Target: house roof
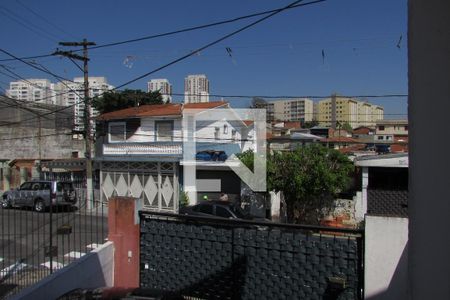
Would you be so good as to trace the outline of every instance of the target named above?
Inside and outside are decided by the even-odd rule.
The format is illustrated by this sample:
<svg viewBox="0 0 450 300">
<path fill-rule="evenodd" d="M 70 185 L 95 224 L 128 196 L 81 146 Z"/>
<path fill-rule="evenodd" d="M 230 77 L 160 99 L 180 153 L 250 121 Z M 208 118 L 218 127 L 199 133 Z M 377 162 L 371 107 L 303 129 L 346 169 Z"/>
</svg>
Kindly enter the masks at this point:
<svg viewBox="0 0 450 300">
<path fill-rule="evenodd" d="M 368 127 L 358 127 L 353 130 L 353 134 L 364 134 L 368 135 L 370 132 L 374 132 L 375 130 Z"/>
<path fill-rule="evenodd" d="M 390 119 L 386 120 L 380 120 L 376 121 L 376 124 L 379 125 L 408 125 L 408 120 L 399 120 Z"/>
<path fill-rule="evenodd" d="M 195 103 L 190 103 L 184 104 L 183 108 L 186 109 L 207 109 L 216 108 L 222 106 L 228 107 L 228 102 L 224 101 L 211 101 L 213 102 Z"/>
<path fill-rule="evenodd" d="M 222 106 L 226 106 L 229 104 L 224 101 L 213 101 L 215 102 L 198 103 L 194 103 L 182 104 L 176 103 L 153 105 L 145 105 L 123 109 L 111 112 L 105 113 L 97 117 L 97 120 L 110 120 L 119 119 L 134 118 L 160 116 L 182 116 L 182 109 L 207 109 L 216 108 Z"/>
</svg>

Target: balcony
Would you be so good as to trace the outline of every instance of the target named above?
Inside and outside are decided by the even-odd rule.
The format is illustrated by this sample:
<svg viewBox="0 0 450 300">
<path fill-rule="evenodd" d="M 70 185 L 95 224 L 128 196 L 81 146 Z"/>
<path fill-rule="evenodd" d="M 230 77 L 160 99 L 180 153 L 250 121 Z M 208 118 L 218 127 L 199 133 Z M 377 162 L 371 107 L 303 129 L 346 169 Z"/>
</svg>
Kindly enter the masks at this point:
<svg viewBox="0 0 450 300">
<path fill-rule="evenodd" d="M 156 142 L 152 143 L 128 143 L 106 144 L 103 145 L 103 155 L 111 155 L 115 156 L 130 155 L 170 155 L 174 156 L 182 155 L 182 142 Z"/>
</svg>

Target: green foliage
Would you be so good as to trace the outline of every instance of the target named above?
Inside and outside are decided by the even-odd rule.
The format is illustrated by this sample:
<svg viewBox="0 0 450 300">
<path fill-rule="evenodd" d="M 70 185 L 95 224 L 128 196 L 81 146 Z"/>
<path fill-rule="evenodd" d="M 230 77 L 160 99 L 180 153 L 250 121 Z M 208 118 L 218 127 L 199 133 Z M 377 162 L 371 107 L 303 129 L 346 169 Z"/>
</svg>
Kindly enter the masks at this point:
<svg viewBox="0 0 450 300">
<path fill-rule="evenodd" d="M 145 92 L 141 90 L 133 90 L 127 89 L 123 91 L 114 92 L 110 92 L 104 93 L 102 97 L 94 98 L 93 101 L 93 107 L 101 113 L 105 113 L 122 109 L 131 107 L 135 107 L 140 105 L 155 104 L 162 104 L 164 103 L 161 95 L 159 91 L 151 92 Z"/>
<path fill-rule="evenodd" d="M 353 130 L 352 126 L 347 122 L 345 122 L 341 127 L 341 129 L 346 130 L 346 131 L 351 133 Z"/>
<path fill-rule="evenodd" d="M 183 191 L 180 191 L 179 202 L 180 200 L 180 207 L 184 207 L 188 205 L 189 205 L 189 197 L 187 193 Z"/>
<path fill-rule="evenodd" d="M 258 97 L 253 97 L 252 100 L 250 107 L 251 108 L 260 108 L 258 109 L 266 108 L 267 102 L 265 99 Z"/>
<path fill-rule="evenodd" d="M 337 194 L 348 187 L 351 179 L 350 175 L 354 169 L 353 164 L 347 157 L 334 149 L 330 149 L 318 144 L 313 144 L 308 146 L 300 147 L 291 152 L 276 152 L 268 156 L 267 165 L 267 185 L 269 191 L 283 191 L 288 208 L 288 217 L 290 222 L 296 222 L 316 224 L 325 216 L 329 213 L 333 206 L 333 201 Z M 250 150 L 241 154 L 239 157 L 247 167 L 252 168 L 253 158 L 253 154 Z"/>
<path fill-rule="evenodd" d="M 302 124 L 302 128 L 311 128 L 319 125 L 319 122 L 314 120 L 313 121 L 309 121 L 305 122 Z"/>
</svg>

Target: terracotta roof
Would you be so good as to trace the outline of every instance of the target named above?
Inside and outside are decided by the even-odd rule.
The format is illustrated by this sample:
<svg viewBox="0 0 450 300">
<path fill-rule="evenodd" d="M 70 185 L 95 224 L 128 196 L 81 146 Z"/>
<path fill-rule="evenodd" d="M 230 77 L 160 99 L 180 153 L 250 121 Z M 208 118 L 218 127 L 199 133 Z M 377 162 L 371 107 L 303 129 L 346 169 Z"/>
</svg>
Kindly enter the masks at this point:
<svg viewBox="0 0 450 300">
<path fill-rule="evenodd" d="M 214 108 L 222 106 L 228 106 L 228 102 L 224 101 L 212 101 L 214 102 L 195 103 L 190 103 L 184 104 L 184 108 L 187 109 L 207 109 Z"/>
<path fill-rule="evenodd" d="M 353 130 L 353 134 L 369 134 L 370 132 L 374 132 L 375 130 L 368 127 L 363 126 L 359 126 L 361 127 L 358 127 Z"/>
<path fill-rule="evenodd" d="M 144 105 L 137 107 L 133 107 L 115 111 L 103 114 L 97 117 L 98 120 L 104 120 L 121 119 L 137 117 L 154 116 L 181 115 L 182 108 L 182 104 L 162 104 L 160 105 Z"/>
<path fill-rule="evenodd" d="M 366 145 L 364 144 L 356 144 L 358 145 L 353 145 L 346 147 L 338 149 L 339 152 L 347 154 L 347 153 L 351 153 L 357 151 L 361 151 L 365 149 Z"/>
<path fill-rule="evenodd" d="M 294 128 L 301 128 L 301 123 L 297 121 L 285 121 L 284 123 L 284 127 L 287 128 L 291 129 Z"/>
<path fill-rule="evenodd" d="M 154 105 L 143 105 L 138 107 L 134 107 L 128 108 L 106 113 L 101 115 L 96 118 L 99 120 L 109 120 L 118 119 L 135 118 L 155 116 L 182 116 L 182 109 L 208 109 L 228 105 L 228 102 L 222 101 L 214 101 L 216 102 L 194 103 L 185 104 L 185 105 L 177 103 Z"/>
</svg>

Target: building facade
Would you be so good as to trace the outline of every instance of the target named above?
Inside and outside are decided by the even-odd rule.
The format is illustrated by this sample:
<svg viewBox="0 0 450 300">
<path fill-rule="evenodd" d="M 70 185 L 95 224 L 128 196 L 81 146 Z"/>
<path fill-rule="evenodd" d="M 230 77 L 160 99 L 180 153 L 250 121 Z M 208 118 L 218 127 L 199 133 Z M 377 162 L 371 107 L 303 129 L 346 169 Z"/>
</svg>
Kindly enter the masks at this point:
<svg viewBox="0 0 450 300">
<path fill-rule="evenodd" d="M 161 94 L 164 102 L 167 103 L 171 103 L 172 101 L 172 86 L 168 80 L 166 79 L 151 79 L 147 84 L 147 90 L 148 92 L 152 92 L 159 91 Z"/>
<path fill-rule="evenodd" d="M 299 99 L 292 99 L 280 100 L 272 102 L 273 104 L 273 116 L 275 120 L 284 121 L 292 121 L 311 122 L 313 119 L 313 111 L 314 113 L 313 105 L 313 101 L 309 99 L 305 98 Z"/>
<path fill-rule="evenodd" d="M 377 141 L 385 141 L 408 142 L 408 120 L 381 120 L 376 122 L 376 126 L 375 139 Z"/>
<path fill-rule="evenodd" d="M 6 96 L 18 100 L 22 101 L 39 103 L 50 104 L 56 104 L 58 105 L 56 96 L 55 85 L 46 79 L 27 79 L 18 81 L 10 82 L 10 88 L 6 90 Z"/>
<path fill-rule="evenodd" d="M 338 127 L 338 124 L 348 123 L 353 128 L 361 126 L 375 126 L 376 122 L 383 119 L 384 115 L 384 111 L 383 107 L 366 102 L 358 100 L 354 98 L 337 96 L 328 98 L 318 101 L 317 108 L 317 114 L 316 118 L 320 126 L 334 127 Z"/>
<path fill-rule="evenodd" d="M 185 92 L 184 103 L 194 103 L 209 102 L 209 81 L 205 75 L 201 74 L 202 75 L 188 75 L 185 79 Z"/>
<path fill-rule="evenodd" d="M 66 81 L 61 82 L 55 85 L 59 95 L 57 101 L 64 106 L 73 106 L 74 118 L 74 131 L 84 131 L 84 106 L 85 108 L 84 99 L 84 77 L 77 77 L 72 81 L 74 82 Z M 104 93 L 114 88 L 112 85 L 108 84 L 106 77 L 89 77 L 89 97 L 93 98 L 94 97 L 100 96 Z M 96 116 L 98 112 L 91 108 L 91 116 Z"/>
</svg>

